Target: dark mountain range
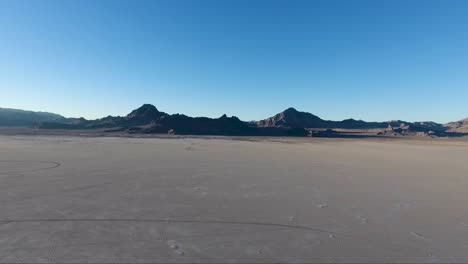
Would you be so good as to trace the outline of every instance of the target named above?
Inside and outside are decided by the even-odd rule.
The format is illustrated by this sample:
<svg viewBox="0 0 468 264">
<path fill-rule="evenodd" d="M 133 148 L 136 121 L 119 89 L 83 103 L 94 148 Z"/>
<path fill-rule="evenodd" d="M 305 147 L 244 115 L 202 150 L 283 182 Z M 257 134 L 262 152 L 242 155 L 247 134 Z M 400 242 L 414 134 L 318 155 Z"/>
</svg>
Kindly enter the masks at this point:
<svg viewBox="0 0 468 264">
<path fill-rule="evenodd" d="M 160 111 L 154 106 L 150 104 L 146 104 L 134 110 L 125 116 L 109 116 L 94 120 L 87 120 L 83 118 L 65 118 L 60 115 L 8 109 L 0 109 L 0 126 L 34 126 L 45 129 L 102 129 L 109 132 L 144 133 L 159 133 L 205 135 L 237 135 L 292 136 L 335 136 L 340 135 L 339 129 L 360 130 L 370 131 L 376 135 L 393 136 L 439 136 L 456 135 L 468 132 L 468 119 L 450 123 L 444 125 L 433 122 L 409 122 L 398 120 L 383 122 L 368 122 L 360 120 L 348 119 L 341 121 L 324 120 L 317 116 L 310 113 L 298 111 L 294 108 L 290 108 L 267 119 L 256 122 L 244 122 L 234 116 L 228 118 L 225 114 L 219 118 L 194 117 L 178 114 L 171 115 Z"/>
<path fill-rule="evenodd" d="M 21 110 L 18 109 L 0 108 L 0 126 L 30 126 L 44 122 L 64 122 L 65 118 L 61 115 L 45 112 L 37 112 Z"/>
<path fill-rule="evenodd" d="M 291 128 L 286 127 L 280 128 L 262 128 L 240 120 L 236 117 L 228 117 L 224 115 L 219 118 L 195 117 L 190 117 L 185 115 L 177 114 L 170 115 L 166 113 L 158 111 L 156 107 L 150 104 L 146 104 L 123 117 L 114 117 L 110 116 L 95 120 L 87 120 L 83 118 L 77 119 L 69 119 L 64 122 L 43 122 L 40 128 L 47 129 L 106 129 L 110 132 L 146 133 L 192 134 L 193 135 L 260 135 L 283 136 L 303 136 L 307 135 L 307 131 L 303 129 Z"/>
<path fill-rule="evenodd" d="M 272 117 L 257 122 L 257 125 L 261 127 L 288 127 L 295 128 L 299 127 L 308 128 L 337 128 L 360 129 L 379 128 L 383 128 L 387 127 L 387 123 L 371 122 L 367 122 L 360 120 L 351 119 L 347 119 L 342 121 L 332 121 L 324 120 L 312 114 L 305 112 L 301 112 L 291 107 L 282 112 L 277 114 Z"/>
<path fill-rule="evenodd" d="M 420 135 L 445 136 L 447 128 L 440 124 L 433 122 L 408 122 L 399 120 L 395 120 L 384 122 L 366 122 L 361 120 L 349 119 L 341 121 L 334 121 L 324 120 L 312 114 L 305 112 L 300 112 L 293 108 L 289 108 L 284 111 L 264 120 L 258 121 L 256 126 L 263 127 L 277 127 L 300 128 L 313 129 L 313 128 L 342 129 L 382 129 L 378 134 L 393 135 Z"/>
</svg>

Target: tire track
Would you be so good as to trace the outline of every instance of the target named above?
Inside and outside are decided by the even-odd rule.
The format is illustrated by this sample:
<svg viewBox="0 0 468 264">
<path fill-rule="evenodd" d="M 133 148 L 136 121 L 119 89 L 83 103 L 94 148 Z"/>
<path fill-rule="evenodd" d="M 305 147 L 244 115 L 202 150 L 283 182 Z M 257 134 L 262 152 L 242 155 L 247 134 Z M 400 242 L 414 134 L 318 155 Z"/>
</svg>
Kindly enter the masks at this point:
<svg viewBox="0 0 468 264">
<path fill-rule="evenodd" d="M 20 199 L 14 199 L 13 201 L 18 202 L 22 202 L 26 201 L 43 197 L 54 196 L 61 194 L 65 194 L 66 195 L 70 193 L 72 193 L 76 191 L 82 191 L 94 188 L 97 188 L 112 184 L 111 182 L 105 182 L 103 183 L 94 184 L 90 185 L 87 185 L 75 187 L 70 188 L 60 189 L 54 192 L 50 192 L 36 195 L 32 195 L 24 197 Z M 4 203 L 8 203 L 12 201 L 11 200 L 6 200 L 8 201 L 0 201 L 0 204 Z"/>
<path fill-rule="evenodd" d="M 308 226 L 295 225 L 289 224 L 274 223 L 264 222 L 251 222 L 233 221 L 211 220 L 188 220 L 166 219 L 133 219 L 129 218 L 125 219 L 103 219 L 81 218 L 75 219 L 14 219 L 0 220 L 0 224 L 25 223 L 36 223 L 47 222 L 51 223 L 72 222 L 135 222 L 174 223 L 209 224 L 232 225 L 257 226 L 265 226 L 281 228 L 294 229 L 304 230 L 316 232 L 321 233 L 331 234 L 339 236 L 350 236 L 345 234 L 335 232 Z"/>
<path fill-rule="evenodd" d="M 0 180 L 6 180 L 20 178 L 26 176 L 23 174 L 13 174 L 9 173 L 5 174 L 4 173 L 0 173 Z"/>
<path fill-rule="evenodd" d="M 16 160 L 0 160 L 0 165 L 1 167 L 1 163 L 20 163 L 18 164 L 25 163 L 34 163 L 47 164 L 50 166 L 39 168 L 26 170 L 8 171 L 0 171 L 0 173 L 5 174 L 20 174 L 28 172 L 34 172 L 39 171 L 48 170 L 60 167 L 62 165 L 60 162 L 52 161 L 34 161 Z"/>
</svg>

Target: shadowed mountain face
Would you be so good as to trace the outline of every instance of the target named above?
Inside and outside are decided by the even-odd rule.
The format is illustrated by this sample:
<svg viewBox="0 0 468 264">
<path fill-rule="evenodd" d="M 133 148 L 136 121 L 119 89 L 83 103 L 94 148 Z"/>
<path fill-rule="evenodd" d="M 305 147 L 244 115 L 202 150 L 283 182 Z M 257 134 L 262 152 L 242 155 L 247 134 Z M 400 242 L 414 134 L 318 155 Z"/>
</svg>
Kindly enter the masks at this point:
<svg viewBox="0 0 468 264">
<path fill-rule="evenodd" d="M 282 112 L 277 114 L 274 116 L 264 120 L 258 121 L 257 124 L 260 127 L 279 127 L 302 128 L 339 128 L 358 129 L 381 128 L 385 128 L 387 125 L 387 123 L 372 122 L 367 122 L 360 120 L 348 119 L 341 121 L 332 121 L 324 120 L 312 114 L 305 112 L 301 112 L 291 107 Z"/>
<path fill-rule="evenodd" d="M 243 122 L 236 117 L 228 117 L 225 115 L 217 119 L 202 117 L 189 117 L 185 115 L 176 114 L 164 116 L 148 128 L 141 130 L 146 133 L 162 133 L 183 134 L 194 134 L 198 135 L 202 134 L 223 135 L 235 135 L 248 133 L 250 129 L 247 123 Z"/>
<path fill-rule="evenodd" d="M 135 123 L 132 125 L 142 125 L 147 124 L 162 117 L 166 116 L 169 114 L 162 112 L 158 111 L 156 107 L 150 104 L 145 104 L 139 108 L 135 110 L 134 110 L 124 118 L 128 124 L 129 125 L 133 123 Z"/>
<path fill-rule="evenodd" d="M 114 117 L 110 116 L 100 119 L 95 120 L 77 119 L 69 119 L 68 122 L 44 122 L 41 127 L 47 129 L 90 129 L 107 128 L 111 131 L 121 131 L 131 133 L 158 133 L 181 134 L 204 135 L 260 135 L 283 136 L 303 136 L 307 135 L 307 131 L 303 129 L 280 128 L 260 128 L 240 120 L 236 117 L 228 117 L 224 115 L 219 118 L 195 117 L 191 117 L 179 114 L 170 115 L 166 113 L 158 111 L 154 105 L 145 104 L 124 117 Z"/>
<path fill-rule="evenodd" d="M 330 129 L 363 129 L 368 130 L 372 129 L 377 130 L 376 135 L 398 136 L 447 136 L 447 128 L 443 125 L 433 122 L 409 122 L 398 120 L 383 122 L 366 122 L 361 120 L 349 119 L 341 121 L 334 121 L 324 120 L 312 114 L 304 112 L 300 112 L 293 108 L 289 108 L 284 111 L 272 117 L 257 122 L 257 126 L 262 127 L 304 128 L 309 129 L 320 128 L 329 130 L 318 133 L 312 133 L 312 135 L 337 135 L 330 132 Z M 461 121 L 451 125 L 454 127 L 459 127 L 453 132 L 468 132 L 468 126 L 466 126 L 466 131 L 462 129 L 463 125 Z"/>
<path fill-rule="evenodd" d="M 279 113 L 274 116 L 264 120 L 257 122 L 258 127 L 280 127 L 303 128 L 321 128 L 328 127 L 328 123 L 317 116 L 306 112 L 300 112 L 295 109 L 291 107 L 280 113 Z"/>
<path fill-rule="evenodd" d="M 134 126 L 142 126 L 149 125 L 164 116 L 166 116 L 169 114 L 162 112 L 158 111 L 156 107 L 149 104 L 145 104 L 139 108 L 134 110 L 125 117 L 116 116 L 118 117 L 108 116 L 100 119 L 92 120 L 87 120 L 83 118 L 75 119 L 68 119 L 63 122 L 44 122 L 40 128 L 57 129 L 86 129 L 109 128 L 114 128 L 121 127 L 126 128 Z"/>
<path fill-rule="evenodd" d="M 37 112 L 5 108 L 0 108 L 0 126 L 32 126 L 32 125 L 44 122 L 64 122 L 65 118 L 61 115 L 45 112 Z"/>
</svg>

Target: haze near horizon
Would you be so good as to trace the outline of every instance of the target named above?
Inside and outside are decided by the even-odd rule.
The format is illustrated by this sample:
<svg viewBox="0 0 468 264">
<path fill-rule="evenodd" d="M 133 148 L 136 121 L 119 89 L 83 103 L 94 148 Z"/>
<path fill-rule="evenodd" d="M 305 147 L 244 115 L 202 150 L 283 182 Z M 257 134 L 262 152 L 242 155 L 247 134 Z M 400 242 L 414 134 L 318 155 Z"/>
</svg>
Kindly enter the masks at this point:
<svg viewBox="0 0 468 264">
<path fill-rule="evenodd" d="M 124 115 L 144 103 L 154 104 L 161 111 L 198 116 L 218 117 L 224 114 L 237 116 L 243 120 L 260 120 L 292 106 L 330 120 L 341 120 L 349 118 L 377 121 L 393 120 L 450 122 L 468 117 L 465 100 L 468 95 L 466 34 L 468 3 L 462 1 L 198 1 L 11 1 L 0 1 L 0 93 L 0 107 L 53 112 L 69 117 L 98 118 L 109 115 Z"/>
</svg>

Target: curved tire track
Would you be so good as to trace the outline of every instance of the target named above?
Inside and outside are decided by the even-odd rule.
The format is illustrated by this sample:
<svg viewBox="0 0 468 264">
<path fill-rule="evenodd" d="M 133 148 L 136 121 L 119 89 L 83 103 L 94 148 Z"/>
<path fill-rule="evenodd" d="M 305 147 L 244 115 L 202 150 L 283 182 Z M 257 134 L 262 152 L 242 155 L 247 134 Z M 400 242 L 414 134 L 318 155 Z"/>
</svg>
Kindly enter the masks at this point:
<svg viewBox="0 0 468 264">
<path fill-rule="evenodd" d="M 35 163 L 46 164 L 50 165 L 45 167 L 39 168 L 26 170 L 6 171 L 0 171 L 1 174 L 19 174 L 29 172 L 34 172 L 39 171 L 48 170 L 60 167 L 62 165 L 60 162 L 52 161 L 36 161 L 18 160 L 0 160 L 0 167 L 2 163 Z"/>
</svg>

